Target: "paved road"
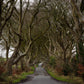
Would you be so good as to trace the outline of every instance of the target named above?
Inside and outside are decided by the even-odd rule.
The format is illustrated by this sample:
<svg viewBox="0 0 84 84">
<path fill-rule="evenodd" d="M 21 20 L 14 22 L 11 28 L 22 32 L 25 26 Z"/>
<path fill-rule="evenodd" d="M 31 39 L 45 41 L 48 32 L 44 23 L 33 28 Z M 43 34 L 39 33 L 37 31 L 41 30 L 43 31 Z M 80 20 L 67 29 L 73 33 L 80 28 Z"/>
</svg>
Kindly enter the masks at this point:
<svg viewBox="0 0 84 84">
<path fill-rule="evenodd" d="M 63 83 L 55 80 L 50 77 L 42 67 L 38 67 L 37 69 L 36 67 L 35 73 L 32 75 L 28 76 L 29 79 L 25 82 L 21 83 L 18 84 L 67 84 L 69 83 L 64 83 L 63 81 Z"/>
</svg>

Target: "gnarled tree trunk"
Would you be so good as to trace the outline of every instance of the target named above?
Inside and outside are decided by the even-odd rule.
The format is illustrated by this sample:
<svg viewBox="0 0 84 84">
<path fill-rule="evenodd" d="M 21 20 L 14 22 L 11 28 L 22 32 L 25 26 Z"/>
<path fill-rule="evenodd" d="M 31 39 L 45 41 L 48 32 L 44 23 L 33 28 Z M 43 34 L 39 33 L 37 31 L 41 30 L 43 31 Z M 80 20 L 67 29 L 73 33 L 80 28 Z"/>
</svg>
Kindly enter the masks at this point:
<svg viewBox="0 0 84 84">
<path fill-rule="evenodd" d="M 0 38 L 2 33 L 1 31 L 3 30 L 1 30 L 2 22 L 2 10 L 3 0 L 0 0 Z"/>
</svg>

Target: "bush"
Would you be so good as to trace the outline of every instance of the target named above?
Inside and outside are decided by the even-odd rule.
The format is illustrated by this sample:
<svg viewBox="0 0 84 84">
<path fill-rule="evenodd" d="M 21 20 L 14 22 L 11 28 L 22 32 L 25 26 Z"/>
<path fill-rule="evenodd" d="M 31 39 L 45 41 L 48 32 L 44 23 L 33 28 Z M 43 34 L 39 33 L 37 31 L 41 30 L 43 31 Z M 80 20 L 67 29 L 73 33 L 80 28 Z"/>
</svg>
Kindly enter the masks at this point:
<svg viewBox="0 0 84 84">
<path fill-rule="evenodd" d="M 49 63 L 54 69 L 56 66 L 56 60 L 54 56 L 51 56 L 50 59 Z"/>
<path fill-rule="evenodd" d="M 84 81 L 84 66 L 82 64 L 78 64 L 78 72 L 77 70 L 79 77 L 80 75 L 83 79 Z"/>
<path fill-rule="evenodd" d="M 2 75 L 5 71 L 5 66 L 4 68 L 5 64 L 4 58 L 0 57 L 0 75 Z"/>
<path fill-rule="evenodd" d="M 63 72 L 66 77 L 69 73 L 71 73 L 72 69 L 71 71 L 71 68 L 69 64 L 64 64 L 63 68 Z"/>
<path fill-rule="evenodd" d="M 63 74 L 63 72 L 62 68 L 58 67 L 56 67 L 56 71 L 60 74 L 59 75 Z"/>
<path fill-rule="evenodd" d="M 2 75 L 3 74 L 5 70 L 3 66 L 0 65 L 0 75 Z"/>
</svg>

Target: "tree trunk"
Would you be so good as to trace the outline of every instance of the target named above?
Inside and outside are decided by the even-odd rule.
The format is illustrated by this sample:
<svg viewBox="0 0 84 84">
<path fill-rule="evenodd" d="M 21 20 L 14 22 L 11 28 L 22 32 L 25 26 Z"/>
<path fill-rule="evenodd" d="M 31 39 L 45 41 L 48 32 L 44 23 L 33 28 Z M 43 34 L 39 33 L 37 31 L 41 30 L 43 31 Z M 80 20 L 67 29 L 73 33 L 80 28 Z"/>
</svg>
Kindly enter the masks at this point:
<svg viewBox="0 0 84 84">
<path fill-rule="evenodd" d="M 49 58 L 51 55 L 51 46 L 52 46 L 50 38 L 49 39 Z"/>
<path fill-rule="evenodd" d="M 20 44 L 20 42 L 17 47 L 15 49 L 11 57 L 8 61 L 6 67 L 7 65 L 6 70 L 8 74 L 8 75 L 12 75 L 12 66 L 15 59 L 17 57 L 18 51 Z"/>
<path fill-rule="evenodd" d="M 20 34 L 19 39 L 17 45 L 11 57 L 8 61 L 7 65 L 7 69 L 8 75 L 12 75 L 12 67 L 13 63 L 17 56 L 19 49 L 19 48 L 21 44 L 21 36 L 22 24 L 22 0 L 20 0 L 20 11 L 19 20 L 20 26 L 19 24 L 18 30 L 19 36 Z M 15 0 L 13 0 L 13 1 L 14 1 Z"/>
<path fill-rule="evenodd" d="M 82 13 L 84 10 L 84 0 L 82 0 L 81 6 L 80 9 Z"/>
<path fill-rule="evenodd" d="M 69 68 L 66 57 L 66 50 L 64 50 L 64 59 L 63 70 L 64 75 L 67 76 L 68 74 L 68 68 Z"/>
<path fill-rule="evenodd" d="M 8 76 L 12 75 L 12 61 L 10 60 L 9 59 L 6 67 L 6 71 Z"/>
<path fill-rule="evenodd" d="M 18 63 L 15 64 L 16 72 L 18 72 Z"/>
<path fill-rule="evenodd" d="M 23 64 L 24 60 L 22 58 L 20 62 L 21 62 L 21 69 L 23 72 L 24 68 L 24 62 Z"/>
<path fill-rule="evenodd" d="M 75 0 L 71 0 L 71 3 L 73 8 L 72 13 L 73 13 L 73 17 L 75 24 L 76 31 L 75 29 L 76 34 L 76 38 L 77 50 L 78 59 L 79 63 L 82 63 L 83 65 L 84 61 L 83 63 L 84 57 L 84 52 L 83 39 L 83 34 L 84 22 L 84 18 L 82 13 L 81 13 L 84 9 L 83 2 L 84 4 L 84 0 L 79 1 L 81 2 L 79 7 L 79 5 L 78 6 Z M 81 8 L 80 7 L 83 7 L 83 9 L 81 12 Z"/>
<path fill-rule="evenodd" d="M 1 31 L 3 30 L 1 30 L 2 22 L 2 10 L 3 0 L 0 0 L 0 38 L 2 33 Z"/>
<path fill-rule="evenodd" d="M 67 62 L 66 57 L 66 51 L 64 49 L 64 64 L 66 65 Z"/>
<path fill-rule="evenodd" d="M 29 64 L 29 63 L 31 59 L 31 48 L 28 54 L 28 57 L 26 59 L 26 71 L 28 71 L 30 67 Z"/>
<path fill-rule="evenodd" d="M 26 60 L 26 71 L 28 71 L 30 67 L 29 64 L 29 63 L 31 59 L 30 55 L 29 57 L 30 58 Z"/>
<path fill-rule="evenodd" d="M 84 48 L 82 40 L 80 39 L 77 44 L 77 52 L 79 64 L 80 63 L 84 65 Z"/>
<path fill-rule="evenodd" d="M 8 60 L 9 48 L 10 47 L 6 46 L 6 61 L 8 61 Z"/>
</svg>

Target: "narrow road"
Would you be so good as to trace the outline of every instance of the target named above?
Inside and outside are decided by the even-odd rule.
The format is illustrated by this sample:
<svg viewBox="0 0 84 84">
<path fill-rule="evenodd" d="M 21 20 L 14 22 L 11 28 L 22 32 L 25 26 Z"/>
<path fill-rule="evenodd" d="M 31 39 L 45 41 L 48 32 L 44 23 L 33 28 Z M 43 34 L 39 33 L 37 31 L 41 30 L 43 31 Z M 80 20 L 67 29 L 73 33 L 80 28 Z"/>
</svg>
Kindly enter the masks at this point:
<svg viewBox="0 0 84 84">
<path fill-rule="evenodd" d="M 32 75 L 28 76 L 28 80 L 27 81 L 22 83 L 17 83 L 20 84 L 67 84 L 69 83 L 60 82 L 53 79 L 52 79 L 42 67 L 38 67 L 37 69 L 36 67 L 35 73 Z"/>
</svg>

